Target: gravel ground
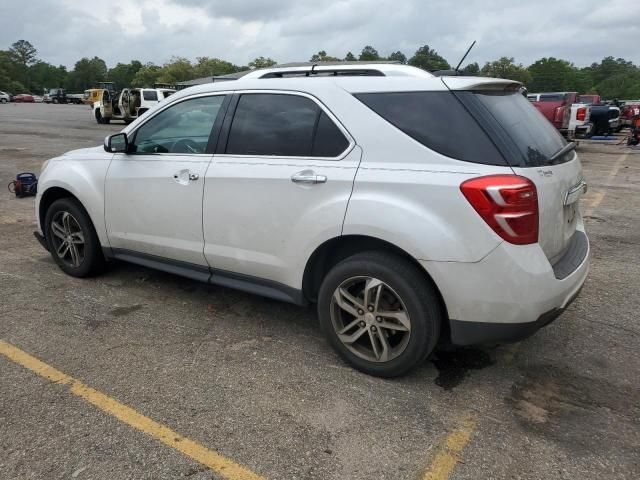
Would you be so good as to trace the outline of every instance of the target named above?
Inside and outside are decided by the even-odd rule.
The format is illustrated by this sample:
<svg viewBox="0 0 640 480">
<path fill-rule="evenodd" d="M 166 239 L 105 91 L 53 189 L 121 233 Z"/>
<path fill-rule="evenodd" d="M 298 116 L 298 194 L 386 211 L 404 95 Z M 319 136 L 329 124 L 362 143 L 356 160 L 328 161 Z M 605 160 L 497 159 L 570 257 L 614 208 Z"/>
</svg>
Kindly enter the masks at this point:
<svg viewBox="0 0 640 480">
<path fill-rule="evenodd" d="M 640 154 L 613 144 L 582 142 L 579 149 L 590 189 L 582 204 L 592 247 L 591 273 L 579 298 L 557 321 L 518 345 L 438 353 L 410 375 L 393 381 L 368 377 L 346 367 L 321 338 L 314 311 L 125 264 L 115 264 L 101 277 L 81 281 L 64 275 L 31 235 L 35 227 L 33 199 L 17 199 L 3 188 L 0 192 L 0 338 L 164 425 L 270 479 L 417 479 L 430 468 L 447 437 L 469 416 L 476 422 L 450 479 L 544 479 L 636 479 L 640 470 L 640 288 Z M 0 355 L 0 477 L 15 479 L 219 478 L 216 473 L 71 394 L 68 387 L 51 383 Z M 43 160 L 71 149 L 100 144 L 105 135 L 119 130 L 123 125 L 96 125 L 87 106 L 32 104 L 0 106 L 0 180 L 6 184 L 20 171 L 38 171 Z"/>
</svg>

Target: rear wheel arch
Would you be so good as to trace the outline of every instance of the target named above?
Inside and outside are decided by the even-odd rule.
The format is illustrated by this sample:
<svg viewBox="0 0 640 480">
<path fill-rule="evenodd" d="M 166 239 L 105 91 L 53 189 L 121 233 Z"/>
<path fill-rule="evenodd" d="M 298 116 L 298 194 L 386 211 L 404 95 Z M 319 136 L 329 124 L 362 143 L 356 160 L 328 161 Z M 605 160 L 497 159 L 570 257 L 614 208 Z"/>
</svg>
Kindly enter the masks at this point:
<svg viewBox="0 0 640 480">
<path fill-rule="evenodd" d="M 440 290 L 429 273 L 416 259 L 403 249 L 391 243 L 381 239 L 364 235 L 345 235 L 339 237 L 335 237 L 318 246 L 309 258 L 304 271 L 302 285 L 304 297 L 313 302 L 316 301 L 322 281 L 331 268 L 349 256 L 368 251 L 380 251 L 398 256 L 408 260 L 419 268 L 434 289 L 439 299 L 441 310 L 444 314 L 444 318 L 448 318 L 446 306 Z"/>
</svg>

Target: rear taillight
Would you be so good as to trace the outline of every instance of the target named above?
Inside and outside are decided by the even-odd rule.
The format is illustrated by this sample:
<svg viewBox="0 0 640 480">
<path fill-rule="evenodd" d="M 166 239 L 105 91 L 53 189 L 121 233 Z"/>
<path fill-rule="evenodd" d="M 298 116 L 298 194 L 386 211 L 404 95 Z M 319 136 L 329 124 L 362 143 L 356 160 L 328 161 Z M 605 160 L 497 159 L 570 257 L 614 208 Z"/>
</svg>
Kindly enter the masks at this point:
<svg viewBox="0 0 640 480">
<path fill-rule="evenodd" d="M 494 175 L 471 179 L 461 184 L 460 188 L 463 194 L 482 218 L 500 237 L 511 243 L 520 245 L 536 243 L 538 239 L 538 205 L 537 192 L 535 186 L 529 179 L 514 175 Z"/>
<path fill-rule="evenodd" d="M 586 118 L 587 110 L 585 107 L 582 107 L 578 108 L 576 117 L 578 121 L 584 121 Z"/>
</svg>

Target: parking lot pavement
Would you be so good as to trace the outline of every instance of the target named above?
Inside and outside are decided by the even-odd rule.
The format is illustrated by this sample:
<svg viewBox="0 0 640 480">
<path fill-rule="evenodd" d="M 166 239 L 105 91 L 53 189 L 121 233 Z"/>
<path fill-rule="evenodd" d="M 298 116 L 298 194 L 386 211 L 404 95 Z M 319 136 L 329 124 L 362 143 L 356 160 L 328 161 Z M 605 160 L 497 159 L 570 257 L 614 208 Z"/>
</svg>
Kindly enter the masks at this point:
<svg viewBox="0 0 640 480">
<path fill-rule="evenodd" d="M 0 192 L 0 340 L 0 417 L 0 468 L 3 478 L 76 478 L 80 479 L 169 478 L 240 478 L 230 466 L 270 479 L 446 479 L 636 478 L 640 468 L 640 288 L 640 154 L 617 146 L 583 141 L 579 149 L 590 191 L 581 202 L 593 250 L 590 276 L 578 300 L 554 323 L 520 344 L 491 348 L 442 351 L 405 378 L 385 381 L 358 373 L 345 366 L 323 340 L 312 309 L 306 309 L 125 264 L 113 264 L 106 274 L 86 281 L 64 275 L 34 239 L 33 199 L 16 199 L 6 190 Z M 100 144 L 104 135 L 119 130 L 123 125 L 97 125 L 85 105 L 0 105 L 0 178 L 6 185 L 19 171 L 39 171 L 41 161 L 67 150 Z M 180 442 L 192 444 L 223 463 L 208 463 Z"/>
</svg>

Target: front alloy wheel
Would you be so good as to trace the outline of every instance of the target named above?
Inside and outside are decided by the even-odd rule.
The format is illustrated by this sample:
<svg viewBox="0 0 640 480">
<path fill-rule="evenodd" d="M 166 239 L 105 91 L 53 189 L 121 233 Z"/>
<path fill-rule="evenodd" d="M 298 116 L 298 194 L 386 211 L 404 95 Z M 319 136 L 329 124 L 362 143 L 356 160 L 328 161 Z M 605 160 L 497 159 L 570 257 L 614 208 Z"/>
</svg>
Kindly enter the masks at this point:
<svg viewBox="0 0 640 480">
<path fill-rule="evenodd" d="M 332 325 L 339 339 L 346 348 L 358 357 L 371 362 L 387 362 L 396 358 L 403 353 L 409 341 L 411 333 L 411 320 L 407 309 L 402 300 L 392 288 L 380 279 L 362 276 L 349 278 L 340 284 L 333 294 L 330 310 Z"/>
<path fill-rule="evenodd" d="M 68 266 L 74 268 L 78 268 L 84 260 L 85 254 L 85 243 L 83 231 L 77 219 L 70 213 L 66 211 L 59 211 L 54 216 L 51 223 L 52 241 L 54 252 L 63 263 Z"/>
<path fill-rule="evenodd" d="M 47 243 L 48 249 L 57 265 L 67 274 L 77 277 L 85 277 L 99 272 L 105 263 L 100 243 L 90 218 L 83 206 L 74 198 L 62 198 L 53 202 L 46 211 L 43 230 Z"/>
</svg>

